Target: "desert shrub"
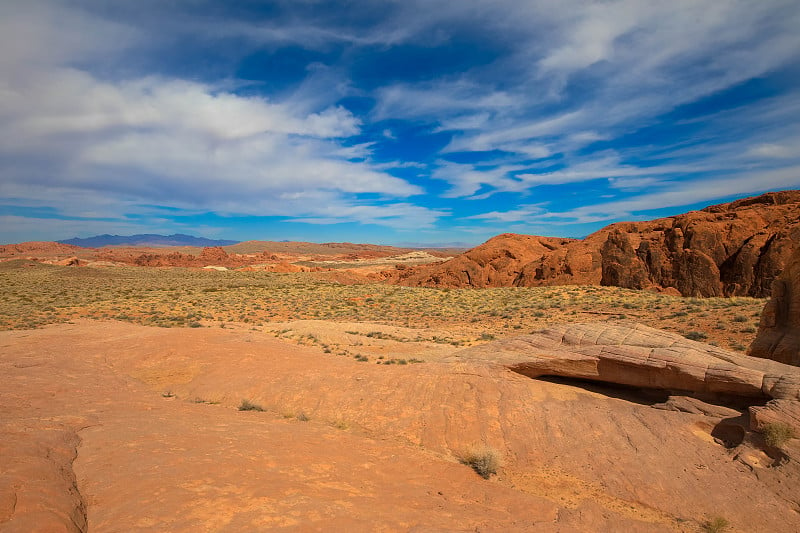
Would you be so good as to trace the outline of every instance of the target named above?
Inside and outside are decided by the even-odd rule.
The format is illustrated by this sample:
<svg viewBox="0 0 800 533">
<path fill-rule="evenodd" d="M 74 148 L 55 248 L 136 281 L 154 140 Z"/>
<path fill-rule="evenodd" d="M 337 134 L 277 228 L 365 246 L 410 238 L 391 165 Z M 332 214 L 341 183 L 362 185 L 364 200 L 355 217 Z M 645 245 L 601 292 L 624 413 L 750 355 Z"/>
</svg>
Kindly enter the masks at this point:
<svg viewBox="0 0 800 533">
<path fill-rule="evenodd" d="M 721 533 L 728 530 L 730 524 L 728 520 L 722 517 L 716 517 L 703 523 L 702 526 L 703 531 L 710 533 Z"/>
<path fill-rule="evenodd" d="M 492 448 L 485 446 L 478 446 L 470 449 L 459 459 L 461 463 L 471 467 L 477 473 L 485 479 L 489 479 L 491 475 L 496 474 L 501 462 L 499 452 Z"/>
<path fill-rule="evenodd" d="M 707 334 L 697 331 L 691 331 L 685 334 L 684 333 L 684 337 L 690 340 L 699 341 L 705 340 L 707 338 Z"/>
<path fill-rule="evenodd" d="M 259 405 L 250 402 L 249 400 L 243 399 L 238 409 L 240 411 L 264 411 L 264 409 Z"/>
<path fill-rule="evenodd" d="M 310 421 L 310 417 L 304 412 L 302 411 L 298 414 L 297 414 L 296 418 L 298 421 L 305 422 Z"/>
<path fill-rule="evenodd" d="M 761 430 L 766 443 L 770 446 L 775 447 L 780 447 L 789 440 L 796 437 L 794 429 L 788 424 L 780 422 L 771 422 L 763 425 Z"/>
</svg>

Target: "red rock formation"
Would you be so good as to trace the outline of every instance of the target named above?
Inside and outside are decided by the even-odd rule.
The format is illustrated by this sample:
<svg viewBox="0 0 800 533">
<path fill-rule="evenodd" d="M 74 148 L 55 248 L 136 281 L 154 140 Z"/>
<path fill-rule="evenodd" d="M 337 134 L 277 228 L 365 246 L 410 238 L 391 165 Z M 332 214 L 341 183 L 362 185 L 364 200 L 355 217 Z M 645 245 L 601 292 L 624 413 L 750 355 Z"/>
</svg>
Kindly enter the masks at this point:
<svg viewBox="0 0 800 533">
<path fill-rule="evenodd" d="M 82 261 L 76 256 L 72 256 L 61 260 L 52 261 L 52 265 L 53 264 L 60 266 L 83 266 L 88 262 Z"/>
<path fill-rule="evenodd" d="M 39 254 L 46 255 L 52 255 L 67 254 L 74 255 L 77 251 L 86 250 L 76 246 L 54 242 L 48 242 L 32 241 L 15 244 L 0 245 L 0 257 L 11 257 L 21 255 Z"/>
<path fill-rule="evenodd" d="M 467 286 L 479 288 L 517 285 L 520 278 L 524 276 L 523 269 L 527 266 L 535 263 L 573 240 L 512 234 L 506 233 L 493 238 L 482 245 L 475 248 L 444 263 L 431 267 L 408 268 L 404 271 L 409 275 L 401 274 L 401 279 L 408 280 L 412 284 L 430 285 L 446 287 L 462 287 Z M 416 274 L 421 276 L 409 277 Z"/>
<path fill-rule="evenodd" d="M 773 283 L 772 296 L 769 302 L 765 306 L 761 319 L 758 335 L 750 347 L 748 352 L 751 356 L 770 359 L 800 367 L 800 247 L 796 247 L 791 259 L 779 279 Z"/>
<path fill-rule="evenodd" d="M 756 359 L 684 338 L 680 335 L 636 324 L 602 322 L 579 324 L 557 324 L 537 333 L 508 338 L 464 349 L 451 356 L 456 361 L 487 361 L 530 377 L 556 376 L 614 383 L 637 387 L 722 394 L 744 397 L 764 397 L 796 401 L 800 398 L 800 370 L 787 365 Z"/>
<path fill-rule="evenodd" d="M 184 267 L 201 266 L 196 257 L 178 252 L 174 252 L 167 254 L 143 253 L 136 257 L 132 258 L 125 256 L 121 257 L 111 254 L 110 257 L 117 261 L 130 263 L 137 266 L 158 267 Z"/>
<path fill-rule="evenodd" d="M 198 261 L 204 265 L 226 265 L 231 258 L 222 247 L 205 247 L 200 254 Z"/>
<path fill-rule="evenodd" d="M 129 250 L 106 249 L 98 254 L 98 258 L 102 260 L 120 262 L 137 266 L 154 267 L 191 267 L 222 266 L 233 268 L 251 264 L 267 258 L 270 254 L 262 254 L 254 256 L 247 256 L 236 254 L 228 254 L 222 247 L 205 247 L 198 256 L 179 252 L 159 253 L 150 252 L 140 253 L 133 253 Z"/>
<path fill-rule="evenodd" d="M 562 239 L 506 234 L 494 238 L 472 250 L 438 265 L 409 268 L 394 275 L 393 282 L 406 285 L 457 287 L 530 286 L 569 284 L 610 285 L 639 289 L 676 290 L 687 296 L 768 296 L 771 284 L 783 268 L 797 241 L 789 237 L 793 228 L 800 228 L 800 191 L 781 191 L 709 207 L 702 210 L 646 222 L 615 223 L 581 240 Z"/>
</svg>

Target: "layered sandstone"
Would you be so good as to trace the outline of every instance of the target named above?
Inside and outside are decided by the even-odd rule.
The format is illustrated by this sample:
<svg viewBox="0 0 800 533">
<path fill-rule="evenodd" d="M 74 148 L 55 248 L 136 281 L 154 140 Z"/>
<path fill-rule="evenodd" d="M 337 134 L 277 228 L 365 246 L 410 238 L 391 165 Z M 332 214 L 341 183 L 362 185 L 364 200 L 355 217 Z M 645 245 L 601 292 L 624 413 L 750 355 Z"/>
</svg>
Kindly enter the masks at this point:
<svg viewBox="0 0 800 533">
<path fill-rule="evenodd" d="M 774 362 L 752 358 L 699 342 L 691 341 L 679 335 L 639 324 L 617 323 L 556 324 L 538 333 L 519 336 L 465 349 L 454 356 L 457 360 L 484 361 L 503 366 L 529 377 L 555 376 L 612 383 L 645 388 L 717 394 L 731 396 L 796 400 L 800 399 L 800 369 Z"/>
<path fill-rule="evenodd" d="M 581 240 L 547 238 L 523 235 L 503 234 L 445 263 L 408 269 L 393 275 L 394 283 L 416 286 L 464 287 L 560 285 L 565 284 L 613 285 L 627 288 L 666 290 L 689 296 L 768 296 L 772 283 L 785 265 L 798 240 L 791 238 L 791 232 L 800 226 L 800 191 L 781 191 L 709 207 L 702 210 L 646 222 L 629 222 L 612 224 Z"/>
</svg>

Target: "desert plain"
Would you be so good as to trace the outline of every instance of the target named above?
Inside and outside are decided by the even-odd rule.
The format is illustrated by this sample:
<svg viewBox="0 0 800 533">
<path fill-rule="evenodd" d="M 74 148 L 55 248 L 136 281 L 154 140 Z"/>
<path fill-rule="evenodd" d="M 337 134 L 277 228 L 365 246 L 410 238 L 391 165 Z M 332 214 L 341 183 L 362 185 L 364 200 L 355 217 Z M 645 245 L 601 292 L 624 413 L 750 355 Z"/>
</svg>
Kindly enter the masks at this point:
<svg viewBox="0 0 800 533">
<path fill-rule="evenodd" d="M 313 265 L 304 268 L 142 267 L 87 258 L 74 261 L 74 250 L 52 250 L 1 262 L 0 346 L 2 445 L 0 531 L 789 531 L 799 529 L 797 439 L 771 447 L 750 427 L 748 407 L 764 405 L 770 398 L 682 391 L 555 377 L 532 377 L 501 361 L 507 342 L 566 322 L 603 330 L 654 326 L 674 345 L 680 339 L 741 357 L 755 336 L 765 297 L 701 298 L 606 286 L 495 287 L 486 289 L 409 287 L 371 280 L 377 264 L 401 264 L 407 251 L 335 251 L 329 257 L 300 250 L 272 259 L 274 265 Z M 424 260 L 436 263 L 456 254 L 451 251 Z M 157 256 L 176 252 L 160 249 L 146 252 Z"/>
</svg>

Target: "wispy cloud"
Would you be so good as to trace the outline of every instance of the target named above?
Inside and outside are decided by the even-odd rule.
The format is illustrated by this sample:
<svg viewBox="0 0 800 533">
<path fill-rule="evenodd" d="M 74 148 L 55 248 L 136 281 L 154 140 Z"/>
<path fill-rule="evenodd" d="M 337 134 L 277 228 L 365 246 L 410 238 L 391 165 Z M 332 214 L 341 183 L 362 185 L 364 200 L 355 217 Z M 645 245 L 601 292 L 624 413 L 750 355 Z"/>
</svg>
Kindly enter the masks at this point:
<svg viewBox="0 0 800 533">
<path fill-rule="evenodd" d="M 563 224 L 581 224 L 643 218 L 642 213 L 679 206 L 694 205 L 700 203 L 711 203 L 718 198 L 752 194 L 765 190 L 781 190 L 796 186 L 800 165 L 771 171 L 747 172 L 701 181 L 663 183 L 656 187 L 650 187 L 650 192 L 622 199 L 576 206 L 570 209 L 562 211 L 557 210 L 548 205 L 536 206 L 502 212 L 492 212 L 472 217 L 507 222 L 518 221 L 533 224 L 542 224 L 548 222 Z"/>
<path fill-rule="evenodd" d="M 427 117 L 455 133 L 445 152 L 457 152 L 502 150 L 518 156 L 518 161 L 556 156 L 582 160 L 574 155 L 596 140 L 609 141 L 642 128 L 659 124 L 664 114 L 699 99 L 736 86 L 796 60 L 796 50 L 800 49 L 800 11 L 790 2 L 739 3 L 729 2 L 682 2 L 663 4 L 633 0 L 601 3 L 567 2 L 556 6 L 543 2 L 510 5 L 487 14 L 488 25 L 504 25 L 515 38 L 509 60 L 499 66 L 496 78 L 467 71 L 455 81 L 390 86 L 378 93 L 380 116 Z M 660 169 L 637 170 L 628 165 L 607 176 L 577 168 L 542 174 L 488 175 L 482 183 L 499 184 L 498 190 L 520 190 L 504 177 L 522 179 L 532 187 L 546 183 L 562 183 L 632 174 L 664 174 L 676 171 L 672 162 Z M 781 143 L 758 143 L 766 128 L 745 129 L 743 142 L 755 147 L 747 153 L 767 160 L 788 153 Z M 462 171 L 462 186 L 455 183 L 459 178 L 445 168 L 454 190 L 468 196 L 475 192 L 477 165 Z M 713 137 L 692 140 L 696 151 L 708 143 L 708 158 L 714 159 Z M 719 160 L 701 162 L 694 170 L 699 172 L 720 164 Z M 765 127 L 774 129 L 788 118 L 776 118 Z M 417 107 L 407 102 L 422 102 Z"/>
</svg>

